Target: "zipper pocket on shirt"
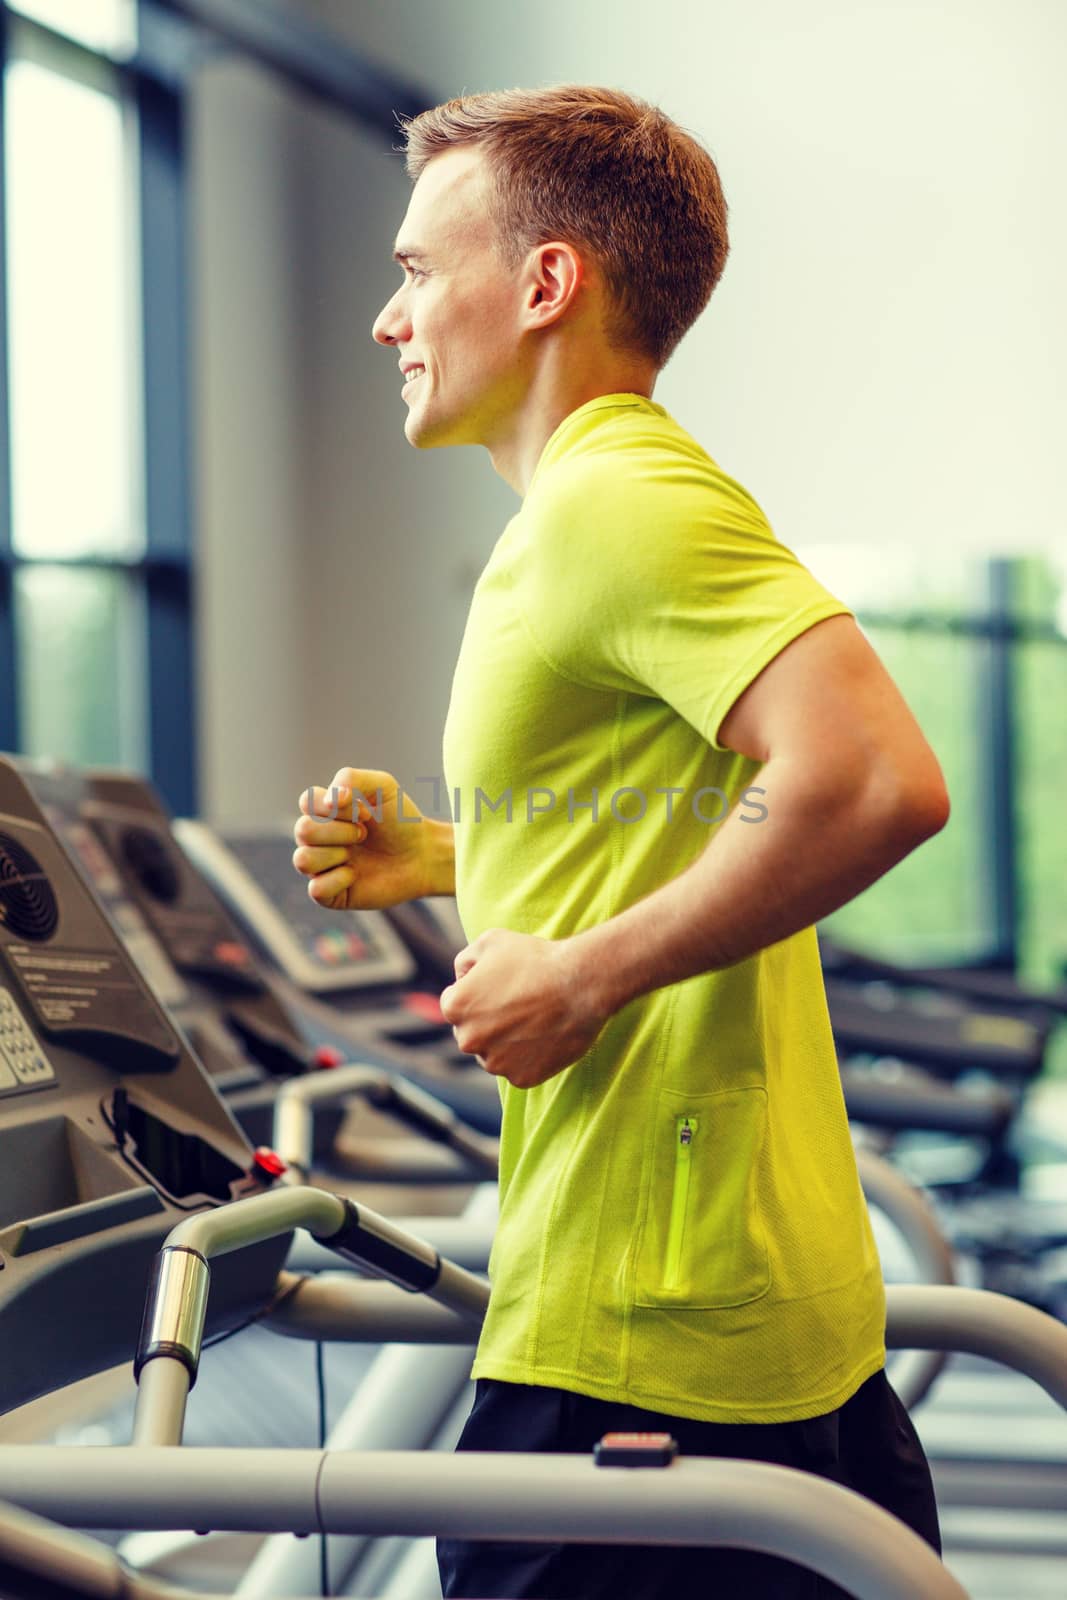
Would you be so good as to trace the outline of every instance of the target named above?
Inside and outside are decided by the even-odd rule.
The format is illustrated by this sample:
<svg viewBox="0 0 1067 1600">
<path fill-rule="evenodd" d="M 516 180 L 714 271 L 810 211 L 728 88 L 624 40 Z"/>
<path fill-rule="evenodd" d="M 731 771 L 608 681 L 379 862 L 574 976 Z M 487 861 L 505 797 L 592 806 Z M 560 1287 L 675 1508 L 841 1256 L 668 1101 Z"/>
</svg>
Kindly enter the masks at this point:
<svg viewBox="0 0 1067 1600">
<path fill-rule="evenodd" d="M 676 1118 L 674 1181 L 667 1241 L 667 1249 L 663 1288 L 667 1291 L 677 1289 L 681 1263 L 682 1249 L 692 1161 L 692 1145 L 698 1126 L 697 1119 L 689 1114 Z"/>
</svg>

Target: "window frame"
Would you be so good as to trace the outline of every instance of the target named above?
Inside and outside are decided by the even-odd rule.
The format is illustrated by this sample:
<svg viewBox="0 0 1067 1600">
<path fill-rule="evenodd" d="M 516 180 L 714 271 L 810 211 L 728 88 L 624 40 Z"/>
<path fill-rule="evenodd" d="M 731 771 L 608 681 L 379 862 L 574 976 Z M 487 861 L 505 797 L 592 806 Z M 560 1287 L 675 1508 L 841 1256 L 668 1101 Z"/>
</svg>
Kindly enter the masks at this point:
<svg viewBox="0 0 1067 1600">
<path fill-rule="evenodd" d="M 14 615 L 15 578 L 20 567 L 36 565 L 116 569 L 126 575 L 139 617 L 136 623 L 145 675 L 143 740 L 149 775 L 175 814 L 196 815 L 198 803 L 190 406 L 186 151 L 183 80 L 141 54 L 117 61 L 0 5 L 0 749 L 19 751 L 18 657 Z M 144 546 L 138 555 L 31 556 L 13 549 L 7 323 L 6 151 L 4 146 L 6 71 L 11 55 L 32 53 L 35 40 L 56 70 L 98 86 L 103 71 L 125 97 L 132 116 L 136 175 L 136 240 L 140 282 L 136 396 L 141 415 Z M 17 41 L 30 42 L 31 52 L 15 47 Z"/>
</svg>

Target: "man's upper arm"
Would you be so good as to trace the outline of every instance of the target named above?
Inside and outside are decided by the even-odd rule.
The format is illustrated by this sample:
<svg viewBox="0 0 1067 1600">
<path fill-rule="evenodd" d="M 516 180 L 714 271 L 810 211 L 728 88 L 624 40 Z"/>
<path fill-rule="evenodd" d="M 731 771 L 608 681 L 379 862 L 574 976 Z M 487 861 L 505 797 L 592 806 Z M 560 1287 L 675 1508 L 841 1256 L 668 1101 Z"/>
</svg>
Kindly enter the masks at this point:
<svg viewBox="0 0 1067 1600">
<path fill-rule="evenodd" d="M 893 787 L 897 795 L 947 819 L 948 799 L 940 766 L 897 687 L 851 616 L 837 615 L 818 622 L 787 645 L 742 692 L 720 724 L 717 742 L 761 763 L 780 756 L 810 764 L 814 773 L 832 777 L 835 771 L 845 783 L 877 777 Z"/>
</svg>

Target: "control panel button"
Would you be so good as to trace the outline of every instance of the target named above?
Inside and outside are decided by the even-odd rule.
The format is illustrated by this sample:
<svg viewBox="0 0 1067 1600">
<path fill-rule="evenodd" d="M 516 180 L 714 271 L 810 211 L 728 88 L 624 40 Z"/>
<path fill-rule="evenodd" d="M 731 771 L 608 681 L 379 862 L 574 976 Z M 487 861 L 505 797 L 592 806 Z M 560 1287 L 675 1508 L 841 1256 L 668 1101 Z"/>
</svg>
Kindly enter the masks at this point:
<svg viewBox="0 0 1067 1600">
<path fill-rule="evenodd" d="M 287 1164 L 278 1153 L 266 1146 L 260 1146 L 255 1149 L 253 1159 L 254 1165 L 272 1178 L 279 1177 L 287 1171 Z"/>
<path fill-rule="evenodd" d="M 444 1023 L 446 1020 L 441 1009 L 439 998 L 436 994 L 414 991 L 403 996 L 402 1004 L 405 1008 L 426 1021 Z"/>
<path fill-rule="evenodd" d="M 333 1046 L 321 1045 L 314 1050 L 312 1060 L 315 1067 L 322 1070 L 334 1069 L 341 1066 L 346 1060 L 345 1054 Z"/>
<path fill-rule="evenodd" d="M 0 986 L 0 1091 L 18 1088 L 32 1088 L 55 1081 L 54 1068 L 35 1037 L 9 991 Z"/>
</svg>

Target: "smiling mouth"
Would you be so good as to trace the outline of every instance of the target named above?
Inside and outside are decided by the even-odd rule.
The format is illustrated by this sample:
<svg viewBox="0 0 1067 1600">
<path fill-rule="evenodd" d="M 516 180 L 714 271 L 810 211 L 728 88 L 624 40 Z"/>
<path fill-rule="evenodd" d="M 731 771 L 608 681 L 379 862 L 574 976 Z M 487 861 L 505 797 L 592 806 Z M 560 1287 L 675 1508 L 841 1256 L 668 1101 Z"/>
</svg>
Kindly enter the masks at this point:
<svg viewBox="0 0 1067 1600">
<path fill-rule="evenodd" d="M 417 372 L 414 376 L 407 378 L 402 387 L 402 394 L 404 393 L 425 376 L 425 367 L 419 372 Z"/>
</svg>

